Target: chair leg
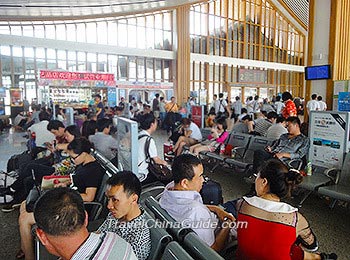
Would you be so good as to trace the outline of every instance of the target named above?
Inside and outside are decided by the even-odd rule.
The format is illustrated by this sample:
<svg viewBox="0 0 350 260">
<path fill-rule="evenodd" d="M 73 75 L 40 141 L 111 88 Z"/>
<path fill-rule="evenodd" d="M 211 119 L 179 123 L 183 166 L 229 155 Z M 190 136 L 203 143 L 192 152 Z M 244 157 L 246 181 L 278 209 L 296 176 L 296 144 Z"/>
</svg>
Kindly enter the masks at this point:
<svg viewBox="0 0 350 260">
<path fill-rule="evenodd" d="M 209 171 L 212 173 L 213 173 L 215 169 L 219 166 L 219 163 L 215 163 L 217 164 Z"/>
<path fill-rule="evenodd" d="M 338 201 L 337 199 L 333 199 L 330 205 L 329 204 L 330 209 L 333 209 Z"/>
<path fill-rule="evenodd" d="M 304 203 L 307 198 L 311 195 L 313 191 L 311 190 L 312 191 L 307 191 L 307 192 L 304 196 L 300 201 L 298 205 L 299 208 L 301 208 L 303 203 Z"/>
</svg>

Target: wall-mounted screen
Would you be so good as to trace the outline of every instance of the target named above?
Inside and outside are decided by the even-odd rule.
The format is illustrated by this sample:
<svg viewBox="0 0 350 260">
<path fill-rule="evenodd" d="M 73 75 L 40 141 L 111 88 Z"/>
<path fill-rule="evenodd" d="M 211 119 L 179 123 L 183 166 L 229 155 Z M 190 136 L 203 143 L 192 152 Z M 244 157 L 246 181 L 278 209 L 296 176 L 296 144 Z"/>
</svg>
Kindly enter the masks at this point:
<svg viewBox="0 0 350 260">
<path fill-rule="evenodd" d="M 331 70 L 330 65 L 323 65 L 319 66 L 313 66 L 305 67 L 305 80 L 313 80 L 326 79 L 330 79 L 331 77 Z"/>
</svg>

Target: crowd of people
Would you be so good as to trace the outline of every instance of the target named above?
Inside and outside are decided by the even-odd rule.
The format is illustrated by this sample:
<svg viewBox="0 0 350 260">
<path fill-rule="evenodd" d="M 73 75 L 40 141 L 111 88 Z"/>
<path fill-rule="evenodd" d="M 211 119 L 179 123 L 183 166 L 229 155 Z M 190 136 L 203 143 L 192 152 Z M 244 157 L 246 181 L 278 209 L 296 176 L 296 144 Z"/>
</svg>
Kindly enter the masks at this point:
<svg viewBox="0 0 350 260">
<path fill-rule="evenodd" d="M 151 249 L 150 229 L 145 224 L 146 214 L 139 202 L 143 185 L 157 181 L 157 177 L 149 169 L 148 154 L 155 163 L 168 166 L 169 162 L 165 161 L 158 155 L 157 146 L 152 136 L 159 129 L 158 124 L 165 125 L 164 129 L 171 131 L 174 139 L 174 159 L 171 166 L 172 179 L 166 186 L 159 203 L 176 221 L 188 224 L 209 247 L 221 254 L 229 249 L 233 240 L 238 240 L 237 259 L 338 259 L 335 254 L 316 253 L 318 246 L 316 237 L 305 217 L 300 214 L 297 209 L 280 200 L 290 195 L 292 188 L 303 180 L 300 173 L 287 167 L 287 160 L 304 158 L 310 145 L 309 140 L 301 131 L 301 123 L 297 115 L 297 110 L 290 93 L 286 92 L 282 94 L 283 105 L 278 97 L 273 105 L 266 101 L 259 103 L 259 97 L 248 98 L 245 109 L 237 97 L 231 107 L 221 93 L 213 99 L 207 122 L 211 124 L 211 133 L 204 143 L 200 128 L 190 120 L 190 114 L 176 118 L 180 109 L 174 96 L 167 104 L 161 96 L 156 95 L 151 105 L 143 105 L 141 110 L 137 101 L 131 99 L 131 107 L 123 98 L 115 109 L 116 115 L 133 118 L 138 122 L 140 130 L 139 134 L 138 173 L 125 171 L 119 172 L 108 179 L 105 194 L 108 200 L 107 206 L 109 213 L 102 225 L 94 232 L 87 231 L 88 215 L 83 203 L 94 201 L 102 182 L 104 170 L 90 153 L 92 146 L 113 162 L 119 145 L 110 134 L 112 121 L 99 96 L 95 95 L 95 104 L 88 112 L 87 118 L 80 129 L 75 125 L 65 126 L 62 119 L 50 120 L 50 113 L 45 109 L 35 110 L 30 118 L 17 125 L 22 128 L 36 133 L 35 150 L 31 153 L 32 159 L 19 167 L 17 180 L 8 187 L 0 188 L 0 196 L 13 195 L 14 200 L 2 208 L 2 212 L 9 212 L 20 206 L 19 227 L 21 238 L 21 246 L 16 258 L 34 259 L 32 225 L 37 224 L 36 235 L 49 252 L 64 259 L 147 259 Z M 253 173 L 254 177 L 254 192 L 250 195 L 223 204 L 223 208 L 216 205 L 205 205 L 200 194 L 204 181 L 203 165 L 198 155 L 202 151 L 219 151 L 229 137 L 229 131 L 238 131 L 260 135 L 276 140 L 272 146 L 254 153 Z M 33 187 L 39 186 L 43 178 L 48 175 L 70 175 L 69 181 L 54 184 L 55 188 L 44 193 L 35 204 L 34 213 L 28 210 L 25 199 Z M 235 122 L 232 128 L 227 127 L 231 115 Z M 184 146 L 189 146 L 189 153 L 184 153 Z M 134 106 L 138 111 L 131 116 Z M 190 100 L 187 112 L 194 100 Z M 178 121 L 182 122 L 179 126 L 174 123 Z M 243 221 L 248 226 L 240 226 Z M 266 236 L 267 231 L 274 235 Z"/>
</svg>

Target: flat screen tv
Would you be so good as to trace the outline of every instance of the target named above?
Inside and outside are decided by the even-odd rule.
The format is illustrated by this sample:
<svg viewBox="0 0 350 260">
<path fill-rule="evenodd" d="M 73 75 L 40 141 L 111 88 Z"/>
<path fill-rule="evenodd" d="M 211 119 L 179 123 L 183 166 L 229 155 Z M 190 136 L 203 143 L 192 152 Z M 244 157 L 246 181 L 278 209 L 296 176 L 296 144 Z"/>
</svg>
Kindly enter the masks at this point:
<svg viewBox="0 0 350 260">
<path fill-rule="evenodd" d="M 326 79 L 330 79 L 331 77 L 331 69 L 330 65 L 322 65 L 318 66 L 313 66 L 305 67 L 305 80 L 315 80 Z"/>
</svg>

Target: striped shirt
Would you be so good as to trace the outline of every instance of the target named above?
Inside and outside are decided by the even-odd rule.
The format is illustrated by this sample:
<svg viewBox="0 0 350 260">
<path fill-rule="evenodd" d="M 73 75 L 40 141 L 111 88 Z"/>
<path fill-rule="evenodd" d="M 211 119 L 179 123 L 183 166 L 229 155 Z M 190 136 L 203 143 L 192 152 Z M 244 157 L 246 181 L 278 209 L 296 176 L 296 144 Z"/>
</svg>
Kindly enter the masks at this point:
<svg viewBox="0 0 350 260">
<path fill-rule="evenodd" d="M 279 139 L 282 134 L 284 134 L 288 133 L 288 130 L 280 123 L 278 123 L 273 125 L 269 128 L 268 128 L 266 136 L 268 139 L 275 140 Z"/>
<path fill-rule="evenodd" d="M 273 124 L 272 122 L 267 119 L 259 119 L 255 121 L 255 129 L 253 129 L 257 132 L 262 136 L 266 136 L 267 131 Z"/>
<path fill-rule="evenodd" d="M 128 243 L 115 233 L 108 232 L 104 232 L 99 234 L 93 232 L 89 235 L 88 239 L 84 242 L 71 258 L 71 260 L 91 260 L 95 259 L 104 260 L 138 260 L 134 253 L 132 249 L 130 244 Z"/>
</svg>

